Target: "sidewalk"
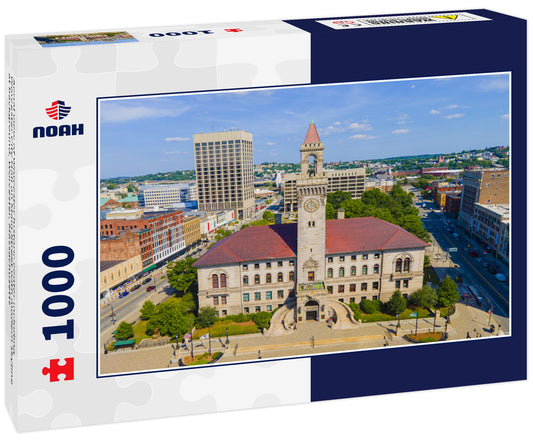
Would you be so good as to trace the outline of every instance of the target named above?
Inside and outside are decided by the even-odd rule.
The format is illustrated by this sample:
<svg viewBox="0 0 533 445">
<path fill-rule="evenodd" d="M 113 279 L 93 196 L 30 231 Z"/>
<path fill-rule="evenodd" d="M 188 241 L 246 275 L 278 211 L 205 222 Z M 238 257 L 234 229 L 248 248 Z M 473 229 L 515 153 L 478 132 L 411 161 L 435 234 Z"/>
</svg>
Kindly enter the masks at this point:
<svg viewBox="0 0 533 445">
<path fill-rule="evenodd" d="M 339 331 L 328 328 L 324 322 L 311 322 L 301 323 L 296 330 L 284 336 L 268 337 L 258 334 L 231 336 L 229 346 L 225 346 L 225 337 L 211 339 L 211 352 L 225 352 L 219 363 L 282 357 L 351 350 L 378 348 L 412 344 L 403 336 L 415 331 L 416 319 L 401 320 L 401 329 L 397 337 L 396 332 L 397 321 L 392 321 L 364 324 L 352 329 Z M 192 354 L 189 345 L 187 350 L 181 348 L 174 354 L 173 344 L 158 347 L 114 352 L 101 356 L 101 373 L 128 372 L 150 369 L 158 369 L 177 366 L 178 358 Z M 501 324 L 501 334 L 509 332 L 509 320 L 502 317 L 492 316 L 476 308 L 458 304 L 456 312 L 447 328 L 445 319 L 439 317 L 436 321 L 436 331 L 446 330 L 449 336 L 447 341 L 471 338 L 496 336 L 490 332 L 489 320 L 496 328 Z M 194 355 L 200 355 L 209 350 L 209 340 L 194 340 Z M 418 332 L 433 331 L 434 318 L 418 319 Z"/>
</svg>

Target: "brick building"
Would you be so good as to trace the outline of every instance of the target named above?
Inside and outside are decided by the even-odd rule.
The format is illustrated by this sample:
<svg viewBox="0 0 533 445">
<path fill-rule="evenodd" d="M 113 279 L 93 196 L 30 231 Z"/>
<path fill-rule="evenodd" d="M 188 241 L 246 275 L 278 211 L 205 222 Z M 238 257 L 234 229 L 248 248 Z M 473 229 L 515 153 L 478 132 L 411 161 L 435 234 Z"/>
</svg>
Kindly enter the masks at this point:
<svg viewBox="0 0 533 445">
<path fill-rule="evenodd" d="M 461 206 L 458 220 L 460 225 L 466 232 L 471 233 L 474 223 L 475 204 L 508 204 L 510 199 L 509 188 L 510 171 L 507 169 L 490 169 L 488 170 L 465 170 L 463 178 L 463 188 L 461 202 Z"/>
</svg>

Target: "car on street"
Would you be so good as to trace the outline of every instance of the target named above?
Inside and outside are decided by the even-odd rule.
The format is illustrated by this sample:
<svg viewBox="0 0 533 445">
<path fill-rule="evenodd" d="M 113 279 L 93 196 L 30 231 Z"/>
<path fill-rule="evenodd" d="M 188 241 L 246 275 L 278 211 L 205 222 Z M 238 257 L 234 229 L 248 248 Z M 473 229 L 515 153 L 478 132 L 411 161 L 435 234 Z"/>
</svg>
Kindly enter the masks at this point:
<svg viewBox="0 0 533 445">
<path fill-rule="evenodd" d="M 470 250 L 472 251 L 469 251 L 470 256 L 474 258 L 477 258 L 479 255 L 474 250 Z"/>
<path fill-rule="evenodd" d="M 140 288 L 141 286 L 141 284 L 136 284 L 138 285 L 134 285 L 130 290 L 131 292 L 136 290 Z"/>
<path fill-rule="evenodd" d="M 142 284 L 146 284 L 150 282 L 151 281 L 151 277 L 146 278 L 145 280 L 143 280 Z"/>
<path fill-rule="evenodd" d="M 122 298 L 130 294 L 129 293 L 128 291 L 127 291 L 122 292 L 124 293 L 119 294 L 119 298 Z"/>
<path fill-rule="evenodd" d="M 496 275 L 495 273 L 495 277 L 498 281 L 502 282 L 505 282 L 506 280 L 506 279 L 505 275 L 501 273 L 497 273 Z"/>
<path fill-rule="evenodd" d="M 155 286 L 149 286 L 149 288 L 148 286 L 146 290 L 148 291 L 151 291 L 155 289 Z"/>
</svg>

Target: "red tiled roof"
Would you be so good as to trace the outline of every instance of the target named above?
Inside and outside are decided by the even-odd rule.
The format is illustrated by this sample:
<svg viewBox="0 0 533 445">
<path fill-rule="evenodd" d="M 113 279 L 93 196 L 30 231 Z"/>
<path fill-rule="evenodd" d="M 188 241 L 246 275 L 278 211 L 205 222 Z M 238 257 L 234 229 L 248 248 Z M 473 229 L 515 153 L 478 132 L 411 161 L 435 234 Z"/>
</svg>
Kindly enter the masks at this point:
<svg viewBox="0 0 533 445">
<path fill-rule="evenodd" d="M 308 130 L 304 143 L 304 144 L 313 143 L 319 143 L 321 142 L 315 125 L 313 121 L 309 126 Z"/>
<path fill-rule="evenodd" d="M 220 264 L 257 261 L 270 259 L 295 258 L 297 250 L 297 223 L 276 225 L 248 227 L 220 241 L 205 254 L 196 261 L 195 266 L 199 267 Z M 421 248 L 425 248 L 428 244 L 400 227 L 391 223 L 372 217 L 362 217 L 347 219 L 326 221 L 326 254 Z"/>
</svg>

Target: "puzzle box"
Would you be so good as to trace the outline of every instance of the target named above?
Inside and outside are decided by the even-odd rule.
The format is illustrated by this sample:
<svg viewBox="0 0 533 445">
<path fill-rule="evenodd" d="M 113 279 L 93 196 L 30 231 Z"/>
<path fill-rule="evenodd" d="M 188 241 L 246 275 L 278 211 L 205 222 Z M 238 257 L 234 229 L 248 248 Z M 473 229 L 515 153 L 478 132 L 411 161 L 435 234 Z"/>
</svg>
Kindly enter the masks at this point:
<svg viewBox="0 0 533 445">
<path fill-rule="evenodd" d="M 493 382 L 525 379 L 525 190 L 520 186 L 525 170 L 525 21 L 488 11 L 473 11 L 242 23 L 8 37 L 7 82 L 8 116 L 8 217 L 7 406 L 18 429 L 23 431 Z M 107 400 L 98 413 L 80 401 L 89 394 Z M 430 374 L 415 373 L 438 362 Z"/>
</svg>

